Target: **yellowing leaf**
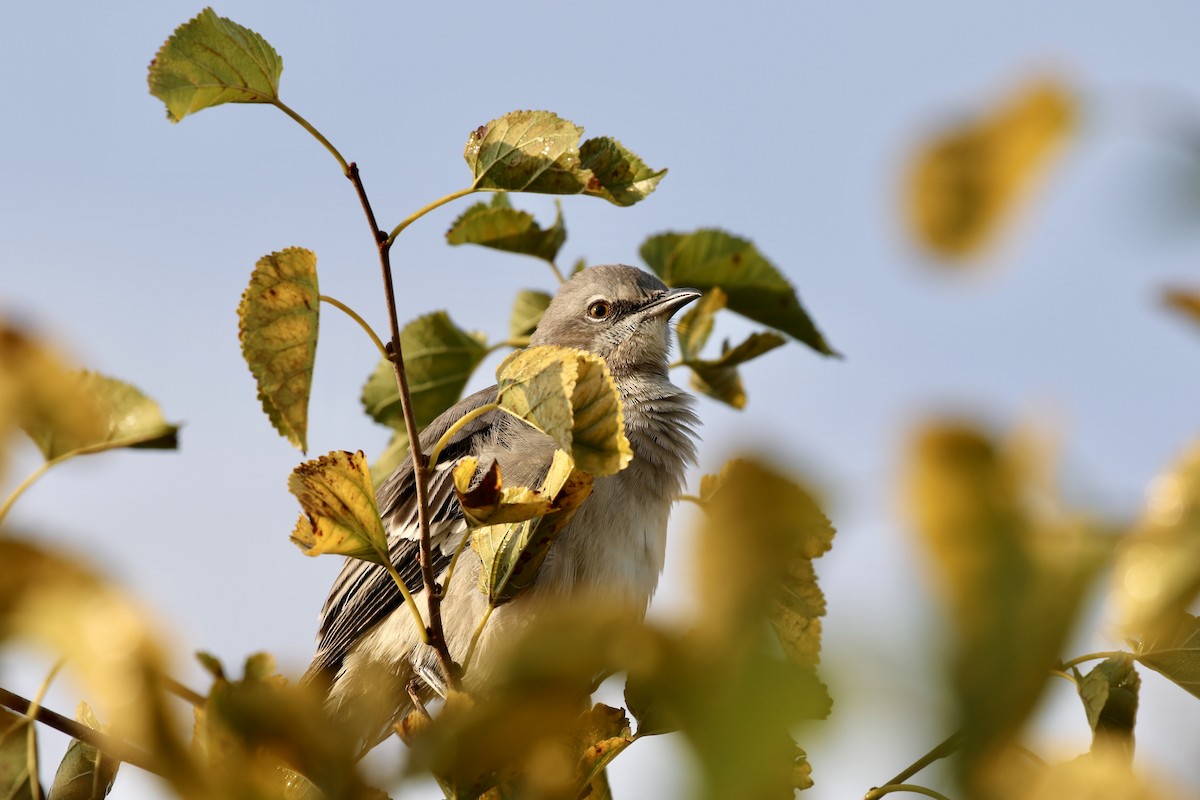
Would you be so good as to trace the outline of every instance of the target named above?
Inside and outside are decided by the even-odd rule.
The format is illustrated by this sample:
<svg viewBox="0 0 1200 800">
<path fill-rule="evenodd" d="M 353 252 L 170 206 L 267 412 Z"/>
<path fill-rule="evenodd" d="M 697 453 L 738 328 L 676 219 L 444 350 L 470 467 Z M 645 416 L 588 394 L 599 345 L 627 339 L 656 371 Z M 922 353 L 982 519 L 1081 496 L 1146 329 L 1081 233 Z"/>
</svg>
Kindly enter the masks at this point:
<svg viewBox="0 0 1200 800">
<path fill-rule="evenodd" d="M 14 800 L 34 797 L 31 786 L 30 759 L 30 726 L 34 723 L 28 718 L 0 706 L 0 797 Z"/>
<path fill-rule="evenodd" d="M 274 427 L 302 451 L 306 451 L 307 414 L 319 328 L 319 295 L 315 254 L 303 248 L 289 248 L 264 257 L 258 261 L 238 309 L 239 333 L 243 355 L 257 383 L 260 401 Z"/>
<path fill-rule="evenodd" d="M 1137 661 L 1161 674 L 1194 696 L 1200 698 L 1200 618 L 1182 612 L 1175 618 L 1173 627 L 1164 627 L 1160 636 L 1138 640 L 1135 655 Z"/>
<path fill-rule="evenodd" d="M 497 367 L 498 401 L 501 408 L 552 437 L 561 449 L 569 452 L 580 469 L 593 475 L 609 475 L 623 469 L 632 458 L 632 451 L 624 431 L 623 415 L 619 394 L 603 359 L 585 351 L 553 346 L 537 346 L 514 352 Z"/>
<path fill-rule="evenodd" d="M 1076 101 L 1065 87 L 1048 79 L 1029 84 L 993 112 L 947 131 L 928 142 L 915 156 L 906 187 L 908 221 L 916 238 L 938 255 L 950 259 L 963 259 L 978 254 L 995 238 L 1063 146 L 1075 123 Z"/>
<path fill-rule="evenodd" d="M 511 339 L 526 342 L 535 330 L 552 299 L 550 295 L 544 292 L 529 290 L 522 290 L 518 294 L 514 302 L 509 325 L 509 334 Z"/>
<path fill-rule="evenodd" d="M 664 282 L 671 286 L 696 288 L 706 292 L 719 287 L 726 295 L 727 307 L 732 311 L 781 331 L 825 355 L 836 355 L 802 306 L 795 290 L 779 270 L 764 257 L 750 241 L 715 229 L 701 229 L 689 234 L 667 233 L 650 237 L 641 245 L 640 253 L 643 259 Z"/>
<path fill-rule="evenodd" d="M 606 137 L 599 137 L 585 141 L 580 148 L 581 166 L 592 173 L 586 192 L 601 197 L 619 206 L 630 206 L 643 199 L 651 193 L 666 174 L 666 169 L 652 170 L 637 156 L 624 147 L 619 141 Z"/>
<path fill-rule="evenodd" d="M 457 402 L 472 373 L 487 354 L 487 348 L 475 337 L 455 325 L 445 312 L 439 311 L 418 318 L 407 324 L 401 332 L 401 341 L 417 429 L 424 428 L 441 413 Z M 405 429 L 393 364 L 382 359 L 362 389 L 362 402 L 365 410 L 373 419 L 396 430 Z"/>
<path fill-rule="evenodd" d="M 504 194 L 498 192 L 491 203 L 477 203 L 466 210 L 454 221 L 446 234 L 447 242 L 452 245 L 474 244 L 508 252 L 527 255 L 553 263 L 566 238 L 560 205 L 554 224 L 545 230 L 541 228 L 530 213 L 512 208 Z"/>
<path fill-rule="evenodd" d="M 743 384 L 737 367 L 786 343 L 785 338 L 770 332 L 753 333 L 743 342 L 730 350 L 726 341 L 719 359 L 709 360 L 695 358 L 683 361 L 692 371 L 691 385 L 697 391 L 740 409 L 744 408 L 747 400 Z"/>
<path fill-rule="evenodd" d="M 1187 449 L 1170 470 L 1153 481 L 1147 493 L 1148 501 L 1142 517 L 1132 534 L 1123 541 L 1114 571 L 1117 622 L 1128 635 L 1156 637 L 1161 623 L 1173 624 L 1177 613 L 1187 610 L 1200 592 L 1200 442 L 1195 442 Z"/>
<path fill-rule="evenodd" d="M 716 312 L 726 307 L 728 297 L 718 286 L 704 293 L 703 297 L 681 317 L 676 325 L 676 332 L 680 349 L 680 357 L 685 362 L 699 357 L 700 352 L 707 342 L 712 330 Z"/>
<path fill-rule="evenodd" d="M 480 589 L 487 595 L 491 606 L 499 606 L 512 600 L 531 586 L 555 538 L 570 521 L 578 508 L 591 492 L 592 480 L 589 474 L 574 469 L 570 458 L 564 451 L 558 450 L 540 489 L 542 496 L 553 498 L 551 508 L 545 515 L 524 521 L 477 528 L 471 535 L 471 546 L 481 558 Z"/>
<path fill-rule="evenodd" d="M 578 768 L 581 778 L 578 782 L 581 788 L 589 785 L 595 780 L 601 777 L 607 765 L 629 746 L 633 741 L 630 723 L 623 710 L 597 703 L 584 717 L 583 743 L 584 747 Z"/>
<path fill-rule="evenodd" d="M 504 487 L 499 464 L 494 460 L 476 487 L 470 487 L 479 465 L 478 460 L 470 455 L 459 460 L 453 470 L 453 479 L 460 506 L 470 526 L 477 527 L 524 521 L 549 512 L 553 507 L 553 497 L 527 487 Z"/>
<path fill-rule="evenodd" d="M 289 477 L 288 490 L 297 497 L 304 511 L 297 523 L 291 539 L 309 556 L 331 553 L 382 563 L 388 552 L 385 532 L 381 521 L 367 464 L 362 452 L 334 451 L 325 456 L 299 465 Z"/>
<path fill-rule="evenodd" d="M 120 763 L 79 739 L 72 739 L 56 773 L 48 800 L 103 800 L 109 793 L 114 782 Z M 89 706 L 81 702 L 76 713 L 76 721 L 94 730 L 101 730 L 100 726 Z"/>
<path fill-rule="evenodd" d="M 1194 323 L 1200 323 L 1200 290 L 1175 288 L 1164 291 L 1163 302 L 1167 307 L 1176 311 L 1188 318 Z"/>
<path fill-rule="evenodd" d="M 53 378 L 62 392 L 61 396 L 49 400 L 51 407 L 32 407 L 21 425 L 35 442 L 48 461 L 72 455 L 89 454 L 122 447 L 174 449 L 177 445 L 177 427 L 166 422 L 158 405 L 130 384 L 89 371 L 77 371 Z M 62 411 L 61 406 L 88 410 L 78 416 Z M 63 427 L 55 427 L 65 417 L 71 421 Z"/>
<path fill-rule="evenodd" d="M 952 647 L 953 686 L 964 736 L 961 777 L 968 786 L 976 786 L 989 763 L 997 759 L 1038 701 L 1081 606 L 1081 600 L 1107 555 L 1109 544 L 1083 520 L 1066 514 L 1048 514 L 1031 501 L 1031 469 L 975 428 L 961 423 L 934 423 L 920 432 L 912 449 L 905 485 L 912 522 L 932 561 L 934 576 L 949 618 Z"/>
<path fill-rule="evenodd" d="M 278 99 L 279 80 L 282 70 L 282 60 L 268 42 L 255 32 L 215 13 L 211 8 L 206 8 L 196 17 L 178 28 L 164 44 L 150 64 L 148 79 L 151 94 L 165 103 L 169 120 L 176 123 L 189 114 L 223 103 L 269 103 Z"/>
<path fill-rule="evenodd" d="M 614 140 L 601 138 L 580 143 L 582 128 L 547 111 L 513 111 L 480 127 L 468 136 L 464 157 L 474 177 L 474 188 L 482 190 L 518 191 L 554 194 L 589 194 L 603 198 L 617 205 L 630 205 L 648 196 L 666 171 L 652 171 L 637 157 Z"/>
</svg>

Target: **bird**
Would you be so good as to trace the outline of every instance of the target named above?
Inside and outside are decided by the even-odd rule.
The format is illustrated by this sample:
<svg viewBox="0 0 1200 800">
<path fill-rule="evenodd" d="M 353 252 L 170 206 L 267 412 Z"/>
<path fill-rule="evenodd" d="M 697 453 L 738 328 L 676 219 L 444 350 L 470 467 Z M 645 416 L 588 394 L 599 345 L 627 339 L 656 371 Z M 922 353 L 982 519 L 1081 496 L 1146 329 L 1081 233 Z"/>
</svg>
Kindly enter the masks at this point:
<svg viewBox="0 0 1200 800">
<path fill-rule="evenodd" d="M 591 493 L 553 543 L 529 590 L 492 612 L 462 682 L 468 692 L 485 692 L 496 650 L 548 606 L 592 597 L 644 617 L 664 565 L 668 516 L 683 487 L 687 467 L 695 463 L 698 420 L 691 396 L 668 379 L 672 315 L 702 295 L 696 289 L 668 288 L 658 277 L 632 266 L 610 263 L 581 270 L 561 285 L 530 338 L 530 345 L 560 345 L 603 356 L 622 400 L 625 431 L 634 455 L 627 467 L 614 475 L 595 478 Z M 421 641 L 421 633 L 392 578 L 380 564 L 347 558 L 321 610 L 316 654 L 300 682 L 323 687 L 327 712 L 357 735 L 364 752 L 390 736 L 393 724 L 411 710 L 410 681 L 426 699 L 445 692 L 435 652 Z M 467 528 L 454 488 L 452 469 L 463 456 L 474 456 L 484 468 L 496 461 L 507 485 L 540 486 L 557 448 L 551 437 L 501 410 L 479 415 L 449 439 L 429 476 L 428 495 L 433 567 L 440 585 Z M 378 488 L 377 499 L 394 565 L 422 611 L 425 607 L 419 560 L 419 531 L 411 454 Z M 481 559 L 466 546 L 443 591 L 442 616 L 448 651 L 461 664 L 488 601 L 478 587 Z M 496 385 L 467 396 L 434 420 L 420 435 L 426 453 L 459 418 L 497 399 Z"/>
</svg>

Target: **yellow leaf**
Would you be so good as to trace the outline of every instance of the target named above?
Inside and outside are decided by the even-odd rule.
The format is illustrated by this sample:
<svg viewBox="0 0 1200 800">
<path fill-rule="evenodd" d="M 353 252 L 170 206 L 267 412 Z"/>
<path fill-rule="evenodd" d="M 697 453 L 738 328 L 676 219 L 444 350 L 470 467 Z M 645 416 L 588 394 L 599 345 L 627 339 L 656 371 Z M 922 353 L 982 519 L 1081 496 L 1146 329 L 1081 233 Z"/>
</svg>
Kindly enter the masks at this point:
<svg viewBox="0 0 1200 800">
<path fill-rule="evenodd" d="M 299 465 L 289 477 L 289 491 L 299 499 L 304 512 L 298 521 L 291 539 L 309 556 L 331 553 L 382 563 L 388 552 L 385 532 L 379 514 L 369 470 L 363 452 L 334 451 L 325 456 Z"/>
<path fill-rule="evenodd" d="M 475 457 L 468 456 L 461 459 L 454 467 L 453 478 L 460 505 L 470 527 L 477 527 L 524 521 L 549 512 L 553 507 L 553 497 L 527 487 L 504 487 L 499 464 L 495 460 L 474 489 L 470 487 L 479 465 Z"/>
<path fill-rule="evenodd" d="M 908 220 L 917 239 L 943 258 L 962 259 L 978 254 L 994 239 L 1067 140 L 1077 114 L 1075 100 L 1064 86 L 1047 79 L 1030 84 L 992 113 L 942 133 L 927 143 L 916 155 L 906 190 Z"/>
<path fill-rule="evenodd" d="M 303 248 L 289 248 L 264 257 L 258 261 L 238 308 L 239 332 L 243 355 L 257 383 L 260 401 L 274 427 L 303 452 L 306 448 L 307 414 L 319 328 L 319 295 L 315 254 Z"/>
</svg>

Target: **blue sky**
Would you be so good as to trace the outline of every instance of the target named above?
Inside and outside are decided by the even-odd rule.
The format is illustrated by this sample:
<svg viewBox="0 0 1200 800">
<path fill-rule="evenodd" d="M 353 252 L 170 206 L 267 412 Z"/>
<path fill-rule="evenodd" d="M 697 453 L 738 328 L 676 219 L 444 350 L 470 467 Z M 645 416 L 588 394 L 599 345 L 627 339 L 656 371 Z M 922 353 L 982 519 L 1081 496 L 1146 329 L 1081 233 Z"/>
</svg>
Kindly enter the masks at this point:
<svg viewBox="0 0 1200 800">
<path fill-rule="evenodd" d="M 845 360 L 826 360 L 795 344 L 745 369 L 750 405 L 740 414 L 705 400 L 701 473 L 746 450 L 764 450 L 823 489 L 840 536 L 818 568 L 829 599 L 824 662 L 837 701 L 827 736 L 810 745 L 819 799 L 860 796 L 941 739 L 937 644 L 922 564 L 894 511 L 897 460 L 912 423 L 942 409 L 971 414 L 1004 430 L 1033 419 L 1056 429 L 1072 498 L 1126 517 L 1138 509 L 1146 483 L 1197 433 L 1200 343 L 1192 329 L 1158 309 L 1157 293 L 1165 283 L 1197 283 L 1200 220 L 1169 204 L 1167 185 L 1190 165 L 1154 131 L 1159 115 L 1200 113 L 1195 42 L 1200 6 L 1180 1 L 1138 6 L 1108 2 L 969 4 L 929 0 L 909 3 L 471 4 L 227 2 L 215 10 L 263 34 L 283 56 L 282 96 L 359 164 L 383 226 L 469 181 L 460 151 L 469 130 L 514 108 L 546 108 L 624 144 L 669 174 L 648 201 L 626 210 L 584 197 L 563 200 L 569 236 L 563 259 L 640 264 L 636 248 L 651 233 L 715 225 L 750 238 L 793 281 L 810 313 Z M 185 426 L 179 454 L 119 453 L 70 463 L 44 479 L 13 512 L 14 525 L 84 549 L 172 623 L 181 654 L 203 647 L 234 663 L 258 648 L 273 651 L 289 672 L 303 668 L 336 559 L 305 560 L 286 539 L 296 512 L 285 478 L 301 457 L 268 427 L 237 345 L 235 307 L 257 257 L 293 244 L 315 250 L 323 288 L 385 328 L 374 252 L 351 188 L 327 153 L 280 113 L 267 107 L 221 106 L 171 126 L 145 88 L 145 66 L 170 31 L 200 10 L 199 4 L 144 2 L 3 5 L 4 182 L 0 187 L 0 308 L 51 335 L 85 364 L 139 385 Z M 948 275 L 933 267 L 902 229 L 898 195 L 906 159 L 922 136 L 959 112 L 988 107 L 1032 74 L 1061 75 L 1084 98 L 1080 134 L 1001 247 L 972 274 Z M 461 324 L 502 335 L 516 288 L 552 288 L 552 276 L 530 259 L 444 244 L 442 233 L 468 201 L 460 201 L 409 229 L 394 250 L 403 318 L 443 307 Z M 387 434 L 360 414 L 357 395 L 376 358 L 368 340 L 344 318 L 323 315 L 309 451 L 383 447 Z M 1200 713 L 1179 689 L 1145 675 L 1139 757 L 1200 791 Z M 684 791 L 675 744 L 642 741 L 613 775 L 618 797 L 672 796 Z M 1084 747 L 1087 726 L 1067 686 L 1053 687 L 1036 732 L 1053 754 Z M 678 513 L 659 613 L 685 607 L 690 593 L 687 512 Z M 0 661 L 0 677 L 30 693 L 37 668 Z M 18 451 L 4 478 L 10 484 L 38 463 L 32 446 Z M 154 796 L 153 783 L 126 769 L 117 792 Z M 549 222 L 552 199 L 514 199 Z M 731 317 L 716 332 L 736 339 L 753 328 Z M 52 699 L 69 712 L 76 696 L 68 682 Z M 1116 644 L 1088 634 L 1076 652 Z M 477 373 L 475 385 L 490 383 L 491 363 Z"/>
</svg>

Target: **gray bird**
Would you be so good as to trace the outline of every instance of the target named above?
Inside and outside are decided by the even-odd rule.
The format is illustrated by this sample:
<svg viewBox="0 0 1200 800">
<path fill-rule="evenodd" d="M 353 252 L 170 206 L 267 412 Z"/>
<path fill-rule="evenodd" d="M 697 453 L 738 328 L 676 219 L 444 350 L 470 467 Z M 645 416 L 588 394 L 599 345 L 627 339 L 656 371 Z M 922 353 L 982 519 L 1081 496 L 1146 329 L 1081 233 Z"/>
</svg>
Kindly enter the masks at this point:
<svg viewBox="0 0 1200 800">
<path fill-rule="evenodd" d="M 492 612 L 464 680 L 467 690 L 486 688 L 496 646 L 508 641 L 542 609 L 572 599 L 595 597 L 610 607 L 617 602 L 636 615 L 644 615 L 663 568 L 668 514 L 682 490 L 686 466 L 695 461 L 695 418 L 691 397 L 669 381 L 670 317 L 701 294 L 694 289 L 670 289 L 656 277 L 628 265 L 603 265 L 584 270 L 562 285 L 531 338 L 531 343 L 570 346 L 604 356 L 623 400 L 625 429 L 635 457 L 619 474 L 595 479 L 592 492 L 553 544 L 530 590 Z M 418 677 L 426 695 L 442 689 L 435 653 L 422 640 L 394 582 L 380 566 L 348 558 L 322 609 L 316 654 L 303 680 L 326 685 L 329 710 L 360 732 L 363 745 L 372 746 L 388 736 L 391 724 L 411 708 L 405 686 Z M 496 460 L 507 485 L 539 486 L 555 452 L 554 440 L 504 412 L 491 411 L 468 423 L 445 447 L 428 483 L 434 570 L 440 581 L 467 528 L 454 491 L 451 470 L 462 456 L 475 455 L 484 468 Z M 393 562 L 421 609 L 425 609 L 418 558 L 418 527 L 412 462 L 407 459 L 379 488 L 378 499 Z M 480 560 L 470 547 L 465 548 L 444 592 L 442 612 L 449 652 L 460 664 L 488 602 L 478 587 Z M 425 453 L 463 415 L 497 399 L 495 385 L 467 397 L 437 418 L 420 436 Z"/>
</svg>

